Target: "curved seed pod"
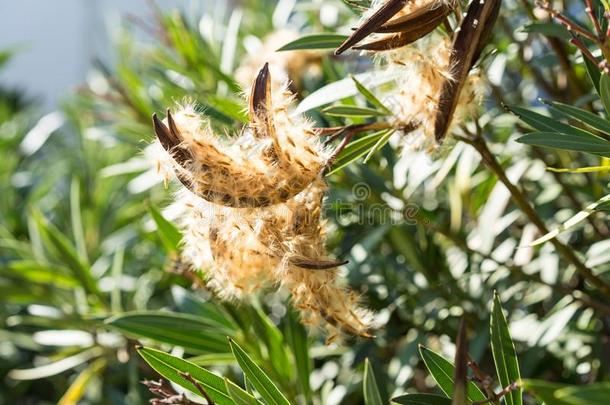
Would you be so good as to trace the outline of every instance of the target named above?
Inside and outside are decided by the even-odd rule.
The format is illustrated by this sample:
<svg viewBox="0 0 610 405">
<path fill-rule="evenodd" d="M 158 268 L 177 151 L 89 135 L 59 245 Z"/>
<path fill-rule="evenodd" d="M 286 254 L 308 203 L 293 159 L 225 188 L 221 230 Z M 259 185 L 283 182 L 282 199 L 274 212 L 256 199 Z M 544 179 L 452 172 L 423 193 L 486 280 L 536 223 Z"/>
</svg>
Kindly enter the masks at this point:
<svg viewBox="0 0 610 405">
<path fill-rule="evenodd" d="M 451 13 L 452 7 L 445 3 L 437 4 L 434 3 L 426 7 L 419 9 L 412 13 L 390 20 L 375 31 L 377 33 L 405 33 L 421 31 L 420 27 L 421 25 L 430 26 L 434 21 L 435 27 L 441 24 L 446 17 Z"/>
<path fill-rule="evenodd" d="M 352 47 L 354 48 L 352 49 L 374 51 L 382 51 L 394 49 L 402 47 L 414 42 L 432 32 L 444 19 L 446 15 L 439 15 L 437 18 L 426 21 L 422 21 L 419 25 L 409 25 L 408 30 L 374 41 L 361 45 Z"/>
<path fill-rule="evenodd" d="M 501 5 L 501 0 L 473 0 L 470 5 L 464 18 L 454 38 L 450 60 L 450 77 L 444 81 L 441 91 L 435 121 L 435 138 L 437 143 L 441 143 L 447 132 L 457 105 L 460 93 L 465 83 L 470 70 L 477 60 L 482 50 L 490 36 Z"/>
<path fill-rule="evenodd" d="M 409 0 L 388 0 L 371 16 L 358 27 L 334 52 L 335 55 L 339 55 L 375 31 L 399 12 Z"/>
<path fill-rule="evenodd" d="M 271 99 L 269 70 L 266 64 L 261 70 L 253 86 L 250 103 L 250 130 L 226 145 L 212 132 L 208 124 L 191 109 L 186 108 L 174 115 L 168 111 L 166 124 L 153 116 L 154 129 L 159 142 L 176 163 L 175 171 L 180 181 L 192 192 L 210 202 L 234 208 L 264 207 L 284 202 L 297 194 L 314 181 L 327 159 L 328 153 L 313 132 L 310 123 L 302 117 L 288 114 L 288 105 L 292 100 L 283 92 L 277 100 L 277 108 L 272 104 Z"/>
</svg>

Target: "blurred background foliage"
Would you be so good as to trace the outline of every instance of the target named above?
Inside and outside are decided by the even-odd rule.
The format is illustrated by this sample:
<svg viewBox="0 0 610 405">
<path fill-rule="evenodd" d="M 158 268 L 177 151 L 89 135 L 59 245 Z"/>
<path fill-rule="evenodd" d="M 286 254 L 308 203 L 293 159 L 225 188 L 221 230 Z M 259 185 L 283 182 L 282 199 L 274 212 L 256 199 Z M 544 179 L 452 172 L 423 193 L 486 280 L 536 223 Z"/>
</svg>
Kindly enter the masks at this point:
<svg viewBox="0 0 610 405">
<path fill-rule="evenodd" d="M 266 293 L 245 303 L 221 303 L 205 290 L 194 273 L 186 273 L 178 259 L 179 240 L 169 203 L 175 184 L 165 188 L 144 156 L 152 136 L 150 116 L 187 99 L 197 103 L 221 133 L 243 126 L 245 102 L 235 73 L 266 35 L 281 28 L 304 34 L 346 32 L 356 19 L 353 9 L 366 4 L 335 1 L 244 1 L 201 16 L 147 9 L 140 18 L 127 19 L 116 48 L 117 64 L 96 63 L 87 83 L 66 101 L 61 111 L 40 118 L 34 102 L 11 88 L 0 88 L 0 188 L 0 403 L 143 403 L 153 396 L 140 380 L 160 378 L 135 351 L 138 343 L 172 353 L 242 385 L 243 378 L 226 336 L 246 351 L 292 403 L 353 404 L 364 402 L 365 357 L 369 359 L 382 401 L 406 392 L 439 392 L 419 356 L 419 344 L 452 359 L 461 316 L 468 322 L 471 357 L 490 374 L 494 371 L 489 326 L 493 292 L 499 291 L 519 358 L 521 377 L 568 384 L 586 384 L 610 379 L 610 316 L 602 294 L 587 284 L 550 244 L 528 247 L 540 234 L 511 200 L 506 188 L 484 166 L 472 146 L 452 141 L 433 157 L 423 151 L 404 151 L 390 141 L 364 164 L 361 158 L 330 175 L 331 190 L 325 207 L 333 225 L 330 243 L 337 257 L 350 259 L 344 275 L 384 323 L 372 340 L 354 339 L 326 346 L 323 336 L 306 334 L 282 293 Z M 608 160 L 590 154 L 527 146 L 514 140 L 530 130 L 505 106 L 546 109 L 540 97 L 599 112 L 604 110 L 580 54 L 568 44 L 569 34 L 531 4 L 506 0 L 482 65 L 487 73 L 490 89 L 480 118 L 489 147 L 512 181 L 521 188 L 542 219 L 553 228 L 608 193 L 608 170 L 576 174 L 545 171 L 546 166 L 569 168 L 608 165 Z M 314 92 L 320 87 L 372 69 L 373 60 L 353 53 L 337 58 L 329 51 L 315 51 L 315 57 L 292 74 L 297 97 L 324 107 L 334 101 Z M 607 216 L 600 209 L 561 237 L 597 275 L 610 281 L 610 246 Z M 320 128 L 363 122 L 359 117 L 346 118 L 323 114 L 318 107 L 307 112 Z M 566 0 L 563 7 L 577 17 L 585 16 L 582 2 Z M 364 106 L 364 98 L 356 93 L 340 101 L 344 104 Z M 298 60 L 303 55 L 290 50 L 276 57 Z M 0 63 L 11 63 L 9 51 L 0 54 Z M 532 394 L 525 393 L 526 403 L 539 403 Z"/>
</svg>

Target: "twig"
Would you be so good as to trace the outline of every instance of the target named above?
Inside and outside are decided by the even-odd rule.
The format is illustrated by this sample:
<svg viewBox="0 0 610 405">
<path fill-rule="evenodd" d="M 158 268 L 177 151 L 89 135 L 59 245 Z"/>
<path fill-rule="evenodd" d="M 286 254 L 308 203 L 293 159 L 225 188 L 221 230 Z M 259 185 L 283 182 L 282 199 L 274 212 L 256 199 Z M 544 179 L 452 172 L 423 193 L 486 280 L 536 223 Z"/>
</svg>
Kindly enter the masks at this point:
<svg viewBox="0 0 610 405">
<path fill-rule="evenodd" d="M 209 405 L 214 405 L 214 403 L 207 393 L 198 381 L 195 380 L 188 372 L 184 372 L 178 371 L 179 375 L 186 379 L 188 381 L 196 387 L 199 392 L 206 400 L 208 404 Z"/>
<path fill-rule="evenodd" d="M 481 401 L 476 401 L 472 402 L 472 405 L 481 405 L 486 404 L 490 402 L 497 401 L 501 398 L 513 391 L 519 388 L 518 382 L 514 382 L 509 385 L 501 390 L 500 392 L 496 394 L 494 393 L 493 397 L 491 397 Z"/>
<path fill-rule="evenodd" d="M 492 386 L 493 382 L 493 378 L 481 370 L 477 362 L 473 360 L 469 354 L 468 357 L 468 366 L 473 372 L 475 379 L 480 383 L 488 397 L 491 398 L 495 396 Z"/>
<path fill-rule="evenodd" d="M 513 200 L 521 210 L 538 229 L 541 234 L 547 234 L 549 231 L 544 223 L 530 204 L 522 191 L 509 180 L 505 172 L 489 149 L 483 137 L 479 136 L 472 138 L 457 136 L 457 138 L 474 147 L 477 152 L 481 155 L 483 162 L 487 168 L 493 172 L 509 191 Z M 585 266 L 572 250 L 557 239 L 553 237 L 550 241 L 561 255 L 569 262 L 573 264 L 578 272 L 586 279 L 598 288 L 606 296 L 610 297 L 610 286 Z"/>
</svg>

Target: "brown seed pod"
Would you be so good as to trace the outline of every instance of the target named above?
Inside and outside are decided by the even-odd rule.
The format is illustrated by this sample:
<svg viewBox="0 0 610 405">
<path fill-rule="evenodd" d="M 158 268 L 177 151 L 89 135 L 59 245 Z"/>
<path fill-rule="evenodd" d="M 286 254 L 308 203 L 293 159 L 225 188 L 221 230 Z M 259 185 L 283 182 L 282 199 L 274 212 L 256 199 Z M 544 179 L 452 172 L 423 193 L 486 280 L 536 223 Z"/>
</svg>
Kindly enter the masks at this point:
<svg viewBox="0 0 610 405">
<path fill-rule="evenodd" d="M 358 27 L 334 52 L 335 55 L 339 55 L 356 44 L 363 39 L 375 31 L 399 12 L 409 0 L 388 0 L 371 16 Z"/>
<path fill-rule="evenodd" d="M 300 192 L 314 180 L 326 162 L 328 153 L 313 132 L 310 123 L 302 117 L 293 117 L 288 112 L 288 105 L 292 99 L 283 92 L 272 102 L 269 70 L 267 65 L 261 70 L 252 88 L 250 104 L 250 128 L 230 144 L 223 143 L 211 130 L 208 124 L 192 109 L 187 108 L 172 114 L 168 111 L 166 124 L 153 115 L 153 124 L 159 142 L 176 163 L 175 170 L 178 178 L 187 189 L 210 202 L 234 208 L 263 207 L 284 202 Z"/>
<path fill-rule="evenodd" d="M 452 46 L 452 51 L 450 59 L 450 77 L 444 81 L 441 92 L 435 122 L 435 138 L 437 143 L 441 143 L 447 132 L 457 105 L 460 93 L 466 81 L 470 70 L 476 62 L 482 50 L 490 36 L 501 5 L 501 0 L 473 0 L 470 5 L 464 18 L 459 28 L 456 32 Z"/>
<path fill-rule="evenodd" d="M 401 31 L 396 34 L 385 37 L 381 39 L 353 47 L 352 49 L 374 51 L 382 51 L 394 49 L 402 47 L 414 42 L 428 34 L 438 27 L 450 12 L 450 8 L 444 5 L 433 9 L 420 14 L 417 18 L 411 20 L 411 14 L 398 18 L 396 22 L 391 24 L 389 23 L 381 27 L 378 31 L 391 32 Z"/>
<path fill-rule="evenodd" d="M 377 33 L 395 33 L 400 32 L 405 33 L 417 31 L 422 31 L 418 27 L 422 25 L 430 26 L 434 21 L 437 27 L 449 14 L 454 9 L 448 4 L 443 2 L 439 3 L 433 2 L 410 13 L 393 19 L 384 24 L 375 31 Z"/>
</svg>

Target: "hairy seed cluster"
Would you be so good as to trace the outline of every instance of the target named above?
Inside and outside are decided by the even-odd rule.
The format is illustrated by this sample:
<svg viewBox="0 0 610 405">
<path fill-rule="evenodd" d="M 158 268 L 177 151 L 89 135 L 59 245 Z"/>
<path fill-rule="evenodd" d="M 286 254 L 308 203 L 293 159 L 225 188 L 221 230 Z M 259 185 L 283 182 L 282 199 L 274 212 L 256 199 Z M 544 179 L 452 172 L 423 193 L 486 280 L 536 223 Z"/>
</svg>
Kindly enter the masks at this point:
<svg viewBox="0 0 610 405">
<path fill-rule="evenodd" d="M 287 91 L 272 96 L 269 72 L 266 65 L 256 78 L 250 98 L 250 125 L 237 137 L 226 143 L 213 133 L 208 122 L 190 106 L 182 107 L 163 122 L 155 118 L 155 129 L 160 147 L 167 152 L 159 166 L 169 165 L 184 187 L 175 197 L 184 206 L 180 222 L 183 232 L 182 259 L 196 269 L 203 270 L 207 285 L 223 299 L 240 299 L 257 291 L 280 286 L 290 290 L 295 307 L 299 309 L 304 323 L 314 326 L 325 326 L 333 338 L 343 332 L 367 337 L 372 321 L 370 311 L 360 308 L 358 296 L 344 287 L 337 274 L 337 267 L 342 264 L 329 258 L 325 246 L 325 222 L 322 215 L 322 207 L 326 186 L 322 172 L 330 154 L 320 143 L 309 122 L 302 117 L 291 116 L 288 109 L 292 99 Z"/>
</svg>

